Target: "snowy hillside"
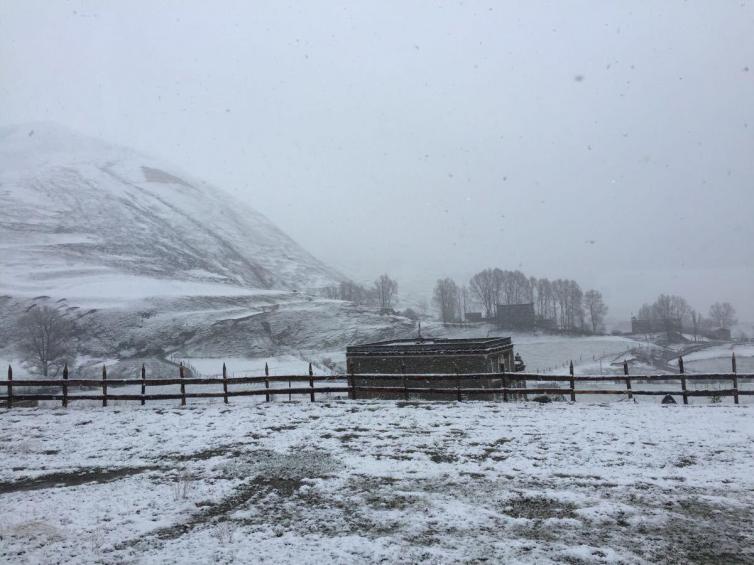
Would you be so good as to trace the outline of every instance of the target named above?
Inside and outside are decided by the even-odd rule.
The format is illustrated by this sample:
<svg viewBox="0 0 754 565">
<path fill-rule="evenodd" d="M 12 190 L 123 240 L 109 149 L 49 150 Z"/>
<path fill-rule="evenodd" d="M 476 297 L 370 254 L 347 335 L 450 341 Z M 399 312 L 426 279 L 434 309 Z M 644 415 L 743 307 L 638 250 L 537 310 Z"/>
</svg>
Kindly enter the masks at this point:
<svg viewBox="0 0 754 565">
<path fill-rule="evenodd" d="M 32 296 L 42 294 L 79 298 L 136 296 L 203 294 L 218 295 L 245 293 L 245 289 L 300 289 L 320 287 L 344 278 L 314 258 L 258 212 L 236 201 L 218 189 L 131 150 L 84 137 L 56 125 L 38 123 L 0 129 L 0 293 Z"/>
<path fill-rule="evenodd" d="M 79 135 L 53 124 L 31 124 L 0 129 L 0 349 L 13 356 L 13 322 L 32 304 L 46 304 L 64 310 L 79 323 L 81 354 L 110 359 L 174 355 L 254 357 L 289 353 L 343 351 L 346 344 L 412 332 L 415 325 L 404 318 L 384 316 L 346 302 L 320 299 L 311 290 L 343 281 L 344 277 L 315 259 L 258 212 L 243 205 L 217 189 L 133 151 Z"/>
</svg>

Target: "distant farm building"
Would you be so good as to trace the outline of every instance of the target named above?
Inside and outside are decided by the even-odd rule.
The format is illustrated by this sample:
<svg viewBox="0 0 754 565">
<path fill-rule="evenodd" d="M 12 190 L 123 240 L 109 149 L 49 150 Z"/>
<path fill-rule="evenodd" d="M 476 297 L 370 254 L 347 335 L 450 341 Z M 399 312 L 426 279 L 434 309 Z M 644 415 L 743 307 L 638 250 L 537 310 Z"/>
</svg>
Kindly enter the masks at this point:
<svg viewBox="0 0 754 565">
<path fill-rule="evenodd" d="M 481 322 L 483 321 L 483 317 L 481 312 L 466 312 L 464 316 L 466 321 L 469 322 Z"/>
<path fill-rule="evenodd" d="M 718 328 L 706 332 L 705 337 L 715 340 L 724 341 L 730 341 L 732 336 L 731 335 L 731 330 L 726 328 Z"/>
<path fill-rule="evenodd" d="M 534 306 L 533 302 L 524 304 L 498 304 L 496 310 L 496 316 L 495 321 L 497 326 L 501 328 L 529 331 L 534 330 L 536 326 L 536 319 Z"/>
<path fill-rule="evenodd" d="M 455 377 L 438 377 L 433 375 L 477 374 L 490 373 L 490 377 L 480 377 L 473 385 L 483 388 L 496 388 L 505 385 L 512 387 L 524 387 L 526 383 L 502 377 L 499 373 L 510 373 L 524 368 L 523 361 L 514 353 L 511 338 L 505 337 L 462 339 L 421 338 L 393 340 L 348 347 L 346 355 L 348 370 L 355 386 L 388 387 L 402 386 L 398 380 L 369 375 L 391 374 L 428 375 L 425 380 L 411 380 L 409 388 L 452 388 L 458 386 Z M 456 395 L 429 393 L 418 396 L 429 399 L 453 399 Z M 389 394 L 363 394 L 366 397 L 393 398 L 403 398 L 401 393 Z"/>
<path fill-rule="evenodd" d="M 654 319 L 640 319 L 632 316 L 631 323 L 632 328 L 631 331 L 634 334 L 645 334 L 667 332 L 682 333 L 682 322 L 680 318 Z"/>
</svg>

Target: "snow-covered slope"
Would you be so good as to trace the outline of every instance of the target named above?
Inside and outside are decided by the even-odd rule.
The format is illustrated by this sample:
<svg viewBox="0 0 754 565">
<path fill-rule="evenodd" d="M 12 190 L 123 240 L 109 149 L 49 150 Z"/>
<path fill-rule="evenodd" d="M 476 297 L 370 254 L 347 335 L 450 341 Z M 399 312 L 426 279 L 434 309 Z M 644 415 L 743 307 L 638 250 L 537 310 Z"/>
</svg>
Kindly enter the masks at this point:
<svg viewBox="0 0 754 565">
<path fill-rule="evenodd" d="M 80 135 L 53 124 L 40 123 L 0 128 L 0 292 L 16 296 L 45 294 L 84 299 L 175 295 L 236 295 L 254 289 L 303 289 L 321 287 L 344 278 L 314 258 L 258 212 L 240 203 L 218 189 L 134 151 Z"/>
<path fill-rule="evenodd" d="M 256 356 L 283 353 L 343 351 L 347 344 L 413 332 L 414 324 L 403 317 L 383 316 L 347 302 L 321 299 L 311 290 L 340 282 L 344 277 L 312 257 L 258 212 L 239 203 L 217 189 L 133 151 L 79 135 L 54 124 L 32 124 L 0 129 L 0 349 L 14 349 L 13 322 L 33 304 L 54 306 L 78 322 L 79 353 L 110 358 L 163 357 L 168 354 L 215 356 Z"/>
</svg>

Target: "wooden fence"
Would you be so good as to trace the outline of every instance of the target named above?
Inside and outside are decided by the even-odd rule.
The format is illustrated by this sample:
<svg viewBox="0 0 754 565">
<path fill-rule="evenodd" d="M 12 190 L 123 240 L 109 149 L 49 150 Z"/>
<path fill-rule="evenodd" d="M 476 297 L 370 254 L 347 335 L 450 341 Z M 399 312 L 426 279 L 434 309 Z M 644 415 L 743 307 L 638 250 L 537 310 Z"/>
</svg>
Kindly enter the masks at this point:
<svg viewBox="0 0 754 565">
<path fill-rule="evenodd" d="M 299 396 L 307 394 L 313 403 L 317 394 L 330 393 L 346 394 L 351 399 L 357 399 L 362 395 L 388 395 L 409 400 L 411 395 L 451 395 L 459 401 L 466 395 L 485 395 L 506 399 L 520 395 L 567 395 L 574 403 L 578 395 L 622 395 L 631 398 L 642 395 L 665 396 L 682 396 L 685 405 L 690 397 L 715 397 L 732 396 L 735 404 L 739 403 L 739 396 L 754 395 L 754 390 L 739 389 L 739 380 L 754 380 L 754 374 L 737 374 L 735 356 L 733 356 L 731 373 L 717 374 L 685 374 L 683 360 L 679 358 L 679 374 L 630 375 L 628 365 L 624 363 L 624 375 L 575 375 L 572 362 L 569 375 L 544 375 L 532 373 L 416 374 L 357 374 L 359 381 L 372 379 L 380 380 L 380 386 L 355 386 L 354 374 L 315 376 L 310 363 L 308 375 L 270 376 L 266 365 L 264 377 L 229 377 L 224 363 L 221 377 L 198 378 L 185 376 L 185 369 L 180 365 L 178 378 L 147 379 L 143 365 L 138 379 L 109 379 L 104 365 L 100 379 L 71 379 L 66 366 L 60 379 L 13 380 L 13 369 L 9 366 L 7 380 L 0 380 L 0 387 L 5 387 L 7 392 L 0 399 L 10 409 L 15 403 L 42 401 L 60 401 L 64 407 L 73 400 L 88 400 L 101 401 L 103 406 L 107 406 L 109 401 L 139 401 L 143 406 L 147 400 L 180 400 L 184 406 L 189 398 L 222 398 L 226 404 L 231 397 L 264 396 L 266 401 L 277 395 Z M 510 381 L 546 383 L 568 383 L 567 387 L 540 386 L 530 387 L 488 387 L 472 386 L 474 380 L 487 380 L 498 376 L 502 382 Z M 731 386 L 725 389 L 703 390 L 688 389 L 688 381 L 729 381 Z M 680 381 L 680 390 L 668 387 L 661 390 L 635 389 L 633 383 Z M 20 394 L 14 392 L 14 386 L 58 388 L 61 393 L 51 394 L 42 393 Z M 623 382 L 625 388 L 576 388 L 576 383 L 609 383 Z M 140 394 L 109 393 L 109 387 L 140 385 Z M 178 393 L 146 393 L 149 386 L 179 386 Z M 213 386 L 222 387 L 222 392 L 187 392 L 188 387 Z M 71 387 L 84 387 L 99 390 L 100 394 L 70 394 Z M 253 388 L 242 390 L 229 390 L 228 385 L 264 384 L 264 388 Z M 437 381 L 454 382 L 456 386 L 430 386 Z M 396 386 L 385 386 L 383 381 L 395 381 Z M 315 383 L 333 383 L 333 386 L 315 386 Z M 270 387 L 284 382 L 288 387 Z M 305 383 L 309 386 L 292 386 L 294 383 Z M 409 385 L 422 382 L 423 387 Z"/>
</svg>

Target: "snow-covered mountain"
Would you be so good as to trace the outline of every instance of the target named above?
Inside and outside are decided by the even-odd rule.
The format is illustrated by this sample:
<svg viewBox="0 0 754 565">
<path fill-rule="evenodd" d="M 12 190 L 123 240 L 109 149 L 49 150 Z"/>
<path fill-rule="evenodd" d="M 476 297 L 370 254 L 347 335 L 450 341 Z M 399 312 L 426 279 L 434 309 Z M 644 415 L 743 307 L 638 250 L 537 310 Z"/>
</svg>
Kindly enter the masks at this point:
<svg viewBox="0 0 754 565">
<path fill-rule="evenodd" d="M 33 304 L 53 305 L 78 321 L 80 354 L 112 358 L 163 358 L 168 355 L 259 356 L 290 352 L 337 356 L 349 344 L 414 332 L 414 323 L 398 316 L 380 316 L 377 312 L 342 301 L 319 298 L 314 289 L 337 283 L 345 278 L 310 255 L 262 215 L 213 187 L 134 151 L 79 135 L 57 125 L 37 124 L 0 128 L 0 349 L 14 350 L 13 322 Z"/>
<path fill-rule="evenodd" d="M 33 124 L 0 128 L 0 293 L 31 296 L 40 294 L 95 299 L 187 294 L 234 295 L 253 289 L 310 289 L 335 283 L 344 277 L 313 257 L 259 213 L 216 188 L 132 150 L 80 135 L 52 123 Z"/>
</svg>

